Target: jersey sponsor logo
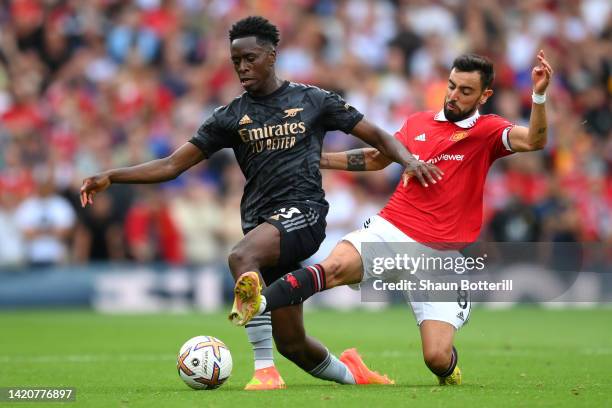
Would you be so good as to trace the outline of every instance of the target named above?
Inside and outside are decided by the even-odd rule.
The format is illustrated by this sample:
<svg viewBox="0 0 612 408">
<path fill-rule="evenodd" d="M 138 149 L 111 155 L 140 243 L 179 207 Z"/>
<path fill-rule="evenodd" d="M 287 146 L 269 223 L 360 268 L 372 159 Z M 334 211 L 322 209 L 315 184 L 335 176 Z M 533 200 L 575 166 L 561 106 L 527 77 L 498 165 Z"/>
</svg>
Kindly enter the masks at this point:
<svg viewBox="0 0 612 408">
<path fill-rule="evenodd" d="M 468 137 L 469 135 L 468 131 L 456 131 L 451 136 L 449 140 L 455 142 L 459 141 Z"/>
<path fill-rule="evenodd" d="M 261 127 L 250 129 L 239 129 L 238 132 L 243 142 L 246 143 L 276 137 L 288 136 L 302 134 L 306 132 L 306 126 L 304 122 L 292 123 L 285 122 L 284 124 L 272 125 L 265 125 Z"/>
<path fill-rule="evenodd" d="M 253 122 L 248 115 L 245 114 L 240 120 L 239 123 L 239 125 L 243 125 L 252 124 Z"/>
<path fill-rule="evenodd" d="M 465 155 L 455 154 L 442 154 L 426 161 L 428 163 L 434 164 L 441 161 L 463 161 Z M 420 159 L 419 155 L 413 154 L 413 155 L 417 160 L 424 161 Z"/>
<path fill-rule="evenodd" d="M 306 124 L 302 121 L 298 122 L 286 123 L 275 125 L 265 125 L 261 127 L 253 128 L 242 128 L 237 131 L 243 143 L 249 144 L 251 152 L 255 154 L 259 153 L 265 150 L 282 150 L 294 147 L 297 141 L 297 135 L 306 133 Z"/>
<path fill-rule="evenodd" d="M 435 164 L 436 163 L 442 161 L 463 161 L 465 155 L 457 154 L 442 154 L 428 160 L 427 163 Z"/>
<path fill-rule="evenodd" d="M 419 135 L 414 138 L 415 141 L 421 141 L 425 142 L 426 141 L 426 137 L 425 133 L 423 133 Z"/>
<path fill-rule="evenodd" d="M 302 121 L 296 122 L 285 121 L 283 124 L 262 124 L 264 126 L 239 128 L 238 133 L 242 142 L 249 145 L 251 152 L 255 154 L 267 150 L 282 150 L 294 147 L 297 141 L 297 135 L 306 134 L 306 123 Z M 291 118 L 296 116 L 298 112 L 302 112 L 303 108 L 292 108 L 284 110 L 286 114 L 285 118 Z M 239 125 L 249 125 L 254 122 L 245 114 L 239 122 Z"/>
<path fill-rule="evenodd" d="M 286 114 L 283 118 L 295 117 L 297 113 L 303 111 L 303 108 L 292 108 L 290 109 L 284 110 L 285 114 Z"/>
</svg>

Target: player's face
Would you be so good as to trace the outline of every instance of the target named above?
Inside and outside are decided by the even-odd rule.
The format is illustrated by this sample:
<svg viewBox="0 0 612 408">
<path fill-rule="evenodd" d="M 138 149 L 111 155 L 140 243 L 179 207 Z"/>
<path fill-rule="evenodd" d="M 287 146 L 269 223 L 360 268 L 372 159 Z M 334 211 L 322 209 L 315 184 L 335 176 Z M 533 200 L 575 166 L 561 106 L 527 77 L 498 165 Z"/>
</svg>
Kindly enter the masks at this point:
<svg viewBox="0 0 612 408">
<path fill-rule="evenodd" d="M 267 93 L 266 88 L 274 78 L 275 51 L 272 46 L 258 44 L 255 37 L 246 37 L 233 40 L 231 44 L 231 59 L 235 70 L 238 75 L 241 84 L 246 91 L 252 94 Z"/>
<path fill-rule="evenodd" d="M 450 74 L 445 98 L 444 109 L 445 117 L 450 121 L 455 122 L 460 121 L 471 116 L 478 108 L 482 104 L 494 93 L 491 89 L 482 89 L 481 77 L 479 71 L 464 72 L 453 69 Z"/>
</svg>

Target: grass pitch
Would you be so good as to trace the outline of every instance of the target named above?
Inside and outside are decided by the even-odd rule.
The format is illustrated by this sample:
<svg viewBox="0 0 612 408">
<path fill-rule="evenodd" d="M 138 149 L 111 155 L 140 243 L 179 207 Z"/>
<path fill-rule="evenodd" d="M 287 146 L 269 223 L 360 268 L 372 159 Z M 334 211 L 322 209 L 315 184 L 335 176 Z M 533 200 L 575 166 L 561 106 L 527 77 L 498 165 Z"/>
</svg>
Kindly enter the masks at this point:
<svg viewBox="0 0 612 408">
<path fill-rule="evenodd" d="M 398 382 L 395 386 L 341 386 L 315 379 L 277 355 L 277 364 L 288 386 L 288 390 L 267 392 L 246 392 L 241 390 L 252 374 L 252 355 L 244 330 L 230 326 L 224 314 L 204 315 L 103 315 L 81 311 L 25 311 L 0 313 L 0 387 L 50 386 L 77 387 L 77 401 L 70 403 L 0 403 L 0 406 L 36 407 L 61 405 L 91 407 L 250 407 L 380 406 L 544 407 L 609 406 L 612 393 L 612 309 L 548 310 L 528 308 L 497 311 L 474 309 L 469 323 L 458 335 L 457 341 L 464 384 L 458 387 L 438 387 L 422 361 L 418 332 L 411 313 L 406 308 L 394 308 L 381 312 L 354 311 L 350 312 L 314 311 L 306 314 L 306 326 L 311 334 L 321 340 L 337 355 L 345 348 L 356 346 L 370 367 L 388 374 Z M 230 347 L 234 362 L 233 376 L 219 389 L 214 391 L 194 391 L 186 387 L 179 378 L 175 366 L 176 353 L 181 344 L 189 338 L 200 334 L 217 336 Z"/>
</svg>

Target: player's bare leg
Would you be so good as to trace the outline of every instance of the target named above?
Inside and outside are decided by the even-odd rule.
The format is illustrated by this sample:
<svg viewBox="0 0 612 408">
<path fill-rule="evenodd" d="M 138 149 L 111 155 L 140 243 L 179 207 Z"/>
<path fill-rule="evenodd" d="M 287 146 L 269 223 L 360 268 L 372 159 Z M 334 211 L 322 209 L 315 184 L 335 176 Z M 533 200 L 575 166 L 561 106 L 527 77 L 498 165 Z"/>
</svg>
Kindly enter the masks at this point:
<svg viewBox="0 0 612 408">
<path fill-rule="evenodd" d="M 321 264 L 325 271 L 326 284 L 325 287 L 327 289 L 343 285 L 353 284 L 361 282 L 363 275 L 363 266 L 361 256 L 355 247 L 349 241 L 341 241 L 336 246 L 331 253 Z"/>
<path fill-rule="evenodd" d="M 280 256 L 280 232 L 273 225 L 266 223 L 262 223 L 251 231 L 240 241 L 236 245 L 232 250 L 228 258 L 229 266 L 235 279 L 248 270 L 258 270 L 262 267 L 276 265 Z"/>
<path fill-rule="evenodd" d="M 235 288 L 235 307 L 229 317 L 235 325 L 245 325 L 254 317 L 278 308 L 302 303 L 315 293 L 338 286 L 360 282 L 363 274 L 362 260 L 359 253 L 352 244 L 347 241 L 342 241 L 333 249 L 331 253 L 323 262 L 297 270 L 287 274 L 270 285 L 261 292 L 261 284 L 256 275 L 249 273 L 244 274 L 238 278 Z"/>
<path fill-rule="evenodd" d="M 280 252 L 280 232 L 270 224 L 263 223 L 248 233 L 233 249 L 228 259 L 230 269 L 235 279 L 245 272 L 250 271 L 257 274 L 262 265 L 273 265 L 278 261 Z M 246 390 L 280 389 L 285 388 L 285 383 L 275 367 L 273 356 L 272 325 L 270 313 L 260 316 L 257 321 L 246 327 L 248 337 L 254 351 L 254 358 L 255 372 L 253 377 L 246 386 Z M 274 242 L 279 243 L 274 246 Z"/>
<path fill-rule="evenodd" d="M 274 338 L 279 352 L 284 356 L 298 365 L 303 369 L 318 378 L 334 381 L 343 384 L 393 384 L 394 382 L 387 377 L 369 369 L 363 362 L 355 349 L 350 349 L 343 352 L 339 359 L 333 355 L 315 339 L 306 335 L 303 324 L 303 305 L 299 304 L 278 309 L 272 312 Z M 321 347 L 324 351 L 322 357 L 319 353 Z M 314 366 L 311 361 L 319 361 Z"/>
<path fill-rule="evenodd" d="M 351 374 L 347 372 L 346 366 L 329 353 L 323 345 L 314 339 L 306 336 L 303 324 L 302 310 L 300 306 L 276 312 L 272 315 L 271 326 L 277 348 L 283 355 L 300 367 L 316 377 L 341 383 L 355 383 L 354 379 Z M 235 248 L 230 256 L 230 267 L 235 276 L 239 275 L 252 277 L 254 281 L 252 288 L 259 290 L 262 281 L 258 273 L 262 267 L 266 267 L 277 264 L 280 257 L 280 233 L 276 227 L 268 223 L 264 223 L 248 233 L 245 237 Z M 275 370 L 277 379 L 270 372 L 274 366 L 256 370 L 255 376 L 247 386 L 247 389 L 269 389 L 284 388 L 284 383 Z M 247 330 L 258 330 L 262 327 L 267 327 L 265 314 L 246 324 Z M 240 297 L 236 296 L 231 316 L 241 309 Z M 245 280 L 239 279 L 236 286 L 236 293 L 241 284 Z"/>
<path fill-rule="evenodd" d="M 428 367 L 437 377 L 440 385 L 457 385 L 461 384 L 461 372 L 457 365 L 458 355 L 456 350 L 453 345 L 454 336 L 456 330 L 454 326 L 446 322 L 435 320 L 423 320 L 420 325 L 420 331 L 422 343 L 423 355 L 425 362 Z"/>
<path fill-rule="evenodd" d="M 369 369 L 365 364 L 355 349 L 346 350 L 339 359 L 332 355 L 316 340 L 306 335 L 304 330 L 301 301 L 293 305 L 286 304 L 272 311 L 274 338 L 279 352 L 302 368 L 316 377 L 344 384 L 394 384 L 389 378 Z M 299 270 L 285 276 L 271 285 L 276 285 L 281 281 L 297 289 L 303 284 L 312 294 L 322 289 L 360 281 L 362 273 L 362 265 L 360 255 L 349 242 L 341 242 L 327 259 L 320 264 Z M 256 273 L 245 273 L 238 279 L 235 290 L 236 298 L 235 303 L 241 306 L 229 316 L 234 323 L 247 322 L 253 317 L 252 312 L 258 308 L 260 300 L 264 298 L 260 295 L 261 283 Z M 326 266 L 330 272 L 327 276 L 322 272 Z M 319 347 L 323 347 L 324 355 L 319 354 Z M 319 361 L 315 366 L 312 361 Z"/>
</svg>

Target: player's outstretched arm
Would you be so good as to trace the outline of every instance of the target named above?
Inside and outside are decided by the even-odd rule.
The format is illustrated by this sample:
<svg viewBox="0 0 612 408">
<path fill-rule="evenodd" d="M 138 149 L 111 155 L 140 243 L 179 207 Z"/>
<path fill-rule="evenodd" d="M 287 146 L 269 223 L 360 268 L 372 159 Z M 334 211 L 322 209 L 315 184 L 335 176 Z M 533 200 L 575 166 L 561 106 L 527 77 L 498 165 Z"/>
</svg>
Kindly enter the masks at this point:
<svg viewBox="0 0 612 408">
<path fill-rule="evenodd" d="M 547 137 L 547 123 L 545 105 L 545 93 L 550 81 L 553 72 L 552 68 L 546 59 L 543 50 L 540 50 L 537 56 L 539 64 L 533 68 L 531 76 L 533 85 L 533 100 L 531 113 L 529 127 L 516 126 L 511 129 L 508 135 L 509 143 L 512 150 L 516 152 L 522 152 L 533 151 L 542 149 L 546 145 Z"/>
<path fill-rule="evenodd" d="M 94 194 L 106 190 L 112 183 L 129 184 L 145 184 L 156 183 L 171 180 L 177 177 L 186 170 L 204 159 L 204 155 L 200 149 L 188 141 L 180 147 L 169 156 L 161 159 L 151 161 L 138 165 L 124 168 L 112 169 L 85 179 L 80 190 L 81 205 L 84 207 L 88 204 L 93 204 L 93 198 Z"/>
<path fill-rule="evenodd" d="M 321 169 L 327 169 L 357 171 L 376 171 L 387 167 L 392 161 L 377 150 L 373 148 L 361 148 L 340 152 L 323 152 L 321 159 Z"/>
<path fill-rule="evenodd" d="M 402 143 L 386 132 L 364 119 L 359 122 L 353 129 L 351 133 L 378 150 L 381 154 L 405 167 L 402 177 L 404 186 L 406 186 L 410 178 L 415 176 L 424 187 L 428 187 L 429 183 L 434 184 L 442 178 L 443 172 L 435 165 L 418 160 L 410 153 Z"/>
</svg>

